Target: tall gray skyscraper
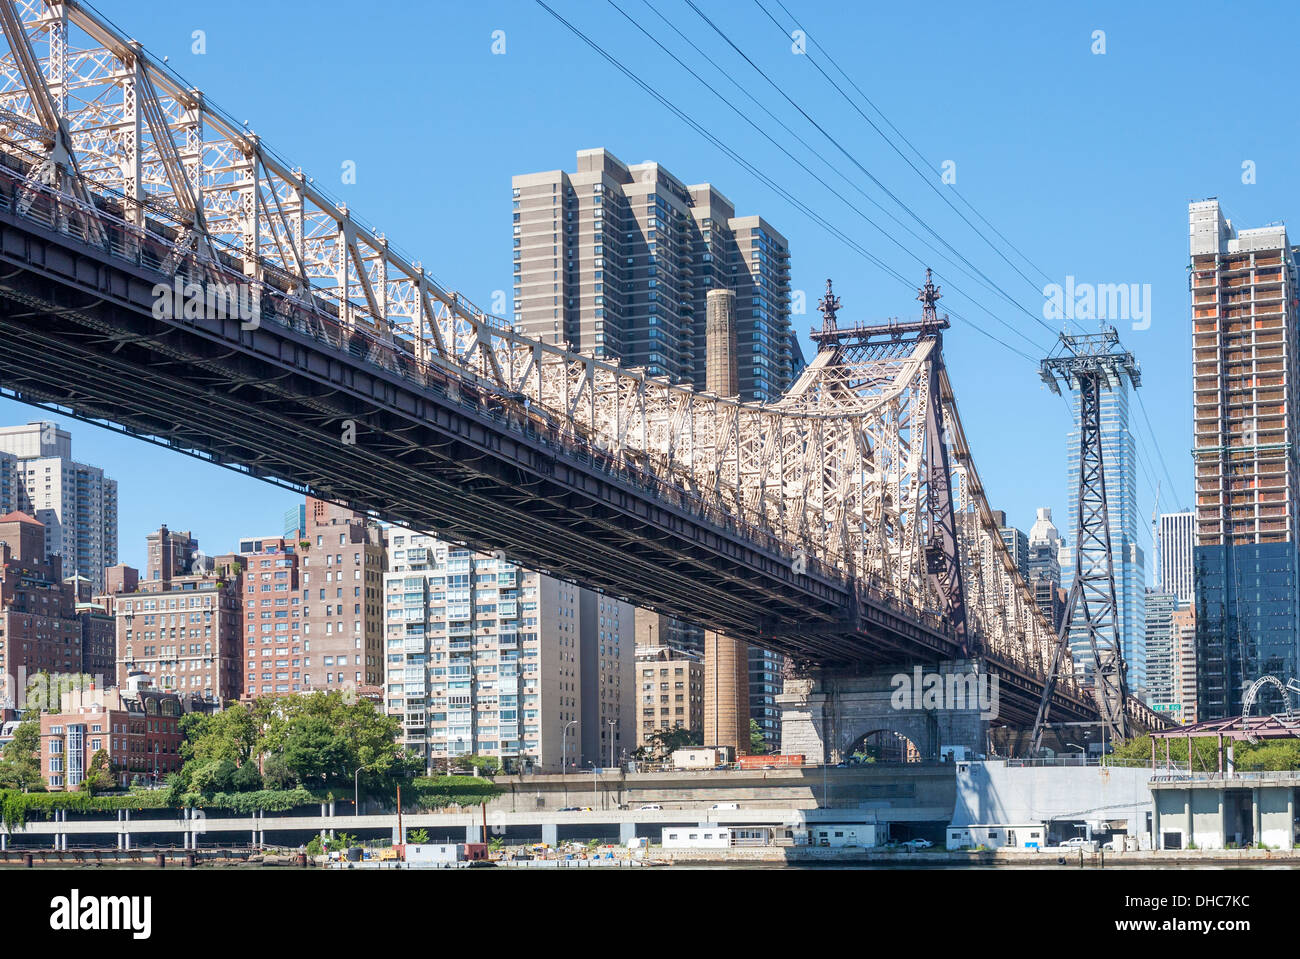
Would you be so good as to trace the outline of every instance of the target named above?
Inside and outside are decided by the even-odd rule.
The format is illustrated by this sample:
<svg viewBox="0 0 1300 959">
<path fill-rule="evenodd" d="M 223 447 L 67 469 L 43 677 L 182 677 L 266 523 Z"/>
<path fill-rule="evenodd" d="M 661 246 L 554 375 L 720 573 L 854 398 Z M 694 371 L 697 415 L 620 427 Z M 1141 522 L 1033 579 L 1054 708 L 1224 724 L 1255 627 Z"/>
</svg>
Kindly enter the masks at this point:
<svg viewBox="0 0 1300 959">
<path fill-rule="evenodd" d="M 51 421 L 36 421 L 23 426 L 0 428 L 0 458 L 13 457 L 7 469 L 0 464 L 0 498 L 4 498 L 3 475 L 10 475 L 10 507 L 33 516 L 46 527 L 45 556 L 61 556 L 64 576 L 80 575 L 90 580 L 96 593 L 104 590 L 106 567 L 117 564 L 117 482 L 104 476 L 102 469 L 72 460 L 71 435 Z"/>
<path fill-rule="evenodd" d="M 1160 514 L 1158 527 L 1160 580 L 1157 585 L 1160 591 L 1177 596 L 1180 608 L 1190 606 L 1194 603 L 1193 566 L 1195 531 L 1195 513 L 1191 511 Z"/>
<path fill-rule="evenodd" d="M 709 183 L 688 186 L 655 162 L 627 165 L 603 148 L 578 151 L 575 173 L 556 170 L 513 177 L 514 324 L 522 333 L 632 366 L 704 389 L 706 380 L 706 296 L 711 288 L 734 290 L 739 392 L 743 400 L 773 400 L 787 388 L 804 361 L 789 319 L 789 253 L 786 239 L 760 216 L 736 217 L 732 203 Z"/>
</svg>

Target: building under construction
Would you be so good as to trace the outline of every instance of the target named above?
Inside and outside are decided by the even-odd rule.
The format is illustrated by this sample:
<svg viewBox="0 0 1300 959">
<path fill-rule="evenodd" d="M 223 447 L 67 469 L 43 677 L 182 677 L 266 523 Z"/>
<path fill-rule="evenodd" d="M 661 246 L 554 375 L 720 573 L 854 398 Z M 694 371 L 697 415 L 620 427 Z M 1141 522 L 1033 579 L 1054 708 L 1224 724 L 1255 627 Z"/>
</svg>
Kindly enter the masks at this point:
<svg viewBox="0 0 1300 959">
<path fill-rule="evenodd" d="M 1283 225 L 1236 231 L 1215 199 L 1189 204 L 1194 362 L 1194 454 L 1196 493 L 1195 579 L 1198 716 L 1202 721 L 1240 714 L 1244 687 L 1263 674 L 1296 675 L 1300 661 L 1300 592 L 1297 588 L 1297 404 L 1295 374 L 1297 359 L 1297 279 L 1295 254 Z"/>
</svg>

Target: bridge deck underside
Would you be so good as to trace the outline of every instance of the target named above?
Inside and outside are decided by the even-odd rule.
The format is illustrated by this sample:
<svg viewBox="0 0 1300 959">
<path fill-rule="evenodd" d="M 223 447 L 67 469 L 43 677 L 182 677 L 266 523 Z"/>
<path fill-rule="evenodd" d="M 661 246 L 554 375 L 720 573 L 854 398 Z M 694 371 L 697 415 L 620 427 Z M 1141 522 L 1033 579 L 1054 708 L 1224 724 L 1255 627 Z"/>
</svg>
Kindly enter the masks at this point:
<svg viewBox="0 0 1300 959">
<path fill-rule="evenodd" d="M 0 215 L 0 386 L 23 401 L 52 406 L 289 487 L 365 509 L 384 519 L 488 551 L 501 550 L 520 563 L 818 665 L 836 667 L 931 662 L 960 655 L 951 640 L 883 603 L 856 608 L 846 584 L 792 572 L 788 558 L 752 545 L 742 534 L 665 503 L 606 464 L 574 455 L 523 427 L 507 425 L 506 409 L 499 400 L 454 398 L 432 380 L 418 381 L 367 363 L 364 345 L 357 355 L 274 323 L 243 331 L 237 318 L 155 319 L 153 285 L 169 279 L 124 263 L 2 211 Z M 1023 699 L 1031 721 L 1042 681 L 995 662 L 1012 709 Z M 1086 718 L 1091 704 L 1062 696 L 1053 717 Z M 355 423 L 355 444 L 342 442 L 347 420 Z"/>
</svg>

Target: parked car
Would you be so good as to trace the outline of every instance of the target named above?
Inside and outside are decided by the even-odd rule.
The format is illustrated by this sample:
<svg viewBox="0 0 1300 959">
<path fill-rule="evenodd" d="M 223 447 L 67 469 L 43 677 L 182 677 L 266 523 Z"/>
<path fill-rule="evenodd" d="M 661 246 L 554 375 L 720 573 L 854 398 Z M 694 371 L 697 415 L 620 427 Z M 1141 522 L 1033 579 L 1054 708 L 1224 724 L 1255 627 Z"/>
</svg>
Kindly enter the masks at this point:
<svg viewBox="0 0 1300 959">
<path fill-rule="evenodd" d="M 663 807 L 661 804 L 644 804 L 639 807 L 641 811 L 662 811 Z"/>
<path fill-rule="evenodd" d="M 901 845 L 914 849 L 927 849 L 933 846 L 932 842 L 923 838 L 917 838 L 906 841 Z"/>
<path fill-rule="evenodd" d="M 1060 848 L 1090 848 L 1094 845 L 1094 841 L 1081 837 L 1074 837 L 1065 840 L 1059 844 Z"/>
</svg>

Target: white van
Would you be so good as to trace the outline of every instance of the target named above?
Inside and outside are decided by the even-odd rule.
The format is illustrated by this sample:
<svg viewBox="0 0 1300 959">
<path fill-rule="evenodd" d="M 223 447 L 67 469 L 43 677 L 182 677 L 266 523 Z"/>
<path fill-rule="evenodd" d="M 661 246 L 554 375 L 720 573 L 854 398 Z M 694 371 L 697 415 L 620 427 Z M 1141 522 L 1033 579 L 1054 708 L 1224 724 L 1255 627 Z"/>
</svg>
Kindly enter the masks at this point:
<svg viewBox="0 0 1300 959">
<path fill-rule="evenodd" d="M 738 803 L 732 802 L 726 802 L 722 803 L 715 803 L 709 808 L 712 810 L 737 810 L 740 808 Z"/>
</svg>

